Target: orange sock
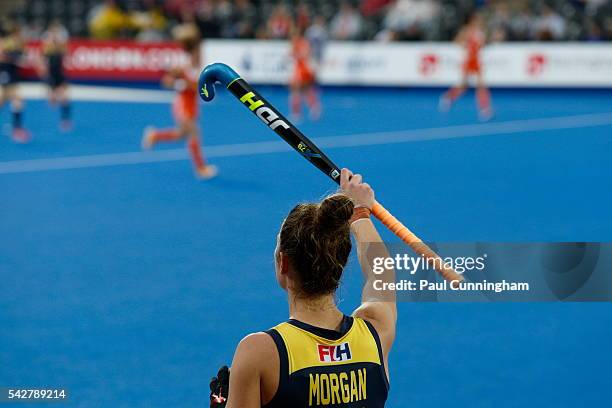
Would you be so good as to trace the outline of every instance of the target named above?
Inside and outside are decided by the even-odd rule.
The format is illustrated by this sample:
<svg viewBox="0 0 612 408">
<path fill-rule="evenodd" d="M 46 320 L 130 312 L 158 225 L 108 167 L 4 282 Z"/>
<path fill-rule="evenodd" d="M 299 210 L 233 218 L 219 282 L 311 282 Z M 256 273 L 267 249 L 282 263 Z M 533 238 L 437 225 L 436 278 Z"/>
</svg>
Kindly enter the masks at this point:
<svg viewBox="0 0 612 408">
<path fill-rule="evenodd" d="M 308 105 L 311 110 L 315 110 L 319 111 L 321 109 L 318 92 L 317 91 L 314 87 L 312 87 L 307 90 L 306 96 L 306 100 Z"/>
<path fill-rule="evenodd" d="M 200 143 L 198 137 L 191 137 L 188 141 L 188 147 L 194 166 L 198 169 L 204 168 L 206 165 L 202 152 Z"/>
<path fill-rule="evenodd" d="M 173 129 L 165 129 L 163 130 L 156 130 L 153 134 L 153 142 L 159 142 L 161 141 L 166 142 L 170 142 L 179 140 L 181 137 L 181 135 L 177 130 Z"/>
<path fill-rule="evenodd" d="M 312 87 L 307 90 L 306 95 L 306 100 L 308 104 L 311 109 L 314 107 L 318 107 L 320 103 L 319 102 L 318 94 L 317 90 L 313 87 Z"/>
<path fill-rule="evenodd" d="M 301 114 L 301 96 L 299 92 L 292 92 L 290 96 L 290 105 L 291 113 L 296 116 L 300 116 Z"/>
<path fill-rule="evenodd" d="M 458 98 L 462 96 L 466 89 L 465 87 L 453 87 L 455 88 L 451 88 L 445 95 L 445 99 L 446 98 L 451 102 L 455 102 Z"/>
<path fill-rule="evenodd" d="M 489 111 L 491 108 L 491 102 L 490 93 L 487 88 L 482 87 L 477 90 L 477 101 L 480 111 Z"/>
</svg>

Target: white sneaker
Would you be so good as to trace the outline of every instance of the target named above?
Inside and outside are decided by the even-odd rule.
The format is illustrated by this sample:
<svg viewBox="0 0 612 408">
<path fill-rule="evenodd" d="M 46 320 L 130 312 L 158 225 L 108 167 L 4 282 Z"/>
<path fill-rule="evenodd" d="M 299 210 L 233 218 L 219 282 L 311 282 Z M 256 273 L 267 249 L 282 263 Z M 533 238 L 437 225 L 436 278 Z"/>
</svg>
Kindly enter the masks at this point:
<svg viewBox="0 0 612 408">
<path fill-rule="evenodd" d="M 141 145 L 143 150 L 149 150 L 153 147 L 155 143 L 154 138 L 154 134 L 156 129 L 153 127 L 146 127 L 143 133 L 143 136 L 141 141 Z"/>
<path fill-rule="evenodd" d="M 445 113 L 449 112 L 452 104 L 450 100 L 446 97 L 444 95 L 440 97 L 439 101 L 438 110 L 443 113 Z"/>
<path fill-rule="evenodd" d="M 490 108 L 486 109 L 484 109 L 479 111 L 479 119 L 484 122 L 490 121 L 493 118 L 494 114 L 492 109 Z"/>
<path fill-rule="evenodd" d="M 213 178 L 217 176 L 218 172 L 218 170 L 217 166 L 213 165 L 208 165 L 204 167 L 196 169 L 196 175 L 199 179 L 204 180 L 208 180 Z"/>
</svg>

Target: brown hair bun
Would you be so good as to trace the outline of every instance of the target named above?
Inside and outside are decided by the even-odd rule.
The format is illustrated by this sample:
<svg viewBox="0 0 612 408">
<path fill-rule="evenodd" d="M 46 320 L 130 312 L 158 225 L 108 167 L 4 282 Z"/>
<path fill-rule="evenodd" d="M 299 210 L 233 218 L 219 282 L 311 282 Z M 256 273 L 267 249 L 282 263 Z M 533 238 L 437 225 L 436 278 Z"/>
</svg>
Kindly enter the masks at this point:
<svg viewBox="0 0 612 408">
<path fill-rule="evenodd" d="M 354 206 L 351 200 L 343 194 L 334 194 L 327 197 L 319 204 L 310 203 L 299 204 L 291 210 L 281 228 L 279 248 L 288 258 L 299 282 L 299 291 L 303 296 L 314 297 L 334 293 L 339 285 L 343 270 L 347 262 L 351 250 L 350 229 L 348 222 L 352 215 Z"/>
</svg>

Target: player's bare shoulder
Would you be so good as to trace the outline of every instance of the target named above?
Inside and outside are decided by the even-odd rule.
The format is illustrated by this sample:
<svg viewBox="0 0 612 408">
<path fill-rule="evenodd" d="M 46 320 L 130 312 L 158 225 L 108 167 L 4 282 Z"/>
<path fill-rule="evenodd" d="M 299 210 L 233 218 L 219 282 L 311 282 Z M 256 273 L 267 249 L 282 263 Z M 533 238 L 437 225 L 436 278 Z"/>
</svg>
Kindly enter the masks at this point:
<svg viewBox="0 0 612 408">
<path fill-rule="evenodd" d="M 264 403 L 269 402 L 276 392 L 279 380 L 280 358 L 274 342 L 271 336 L 263 332 L 250 334 L 241 340 L 236 350 L 232 364 L 230 379 L 230 389 L 242 389 L 241 393 L 237 395 L 230 392 L 229 405 L 238 404 L 242 406 L 250 399 L 256 398 Z"/>
<path fill-rule="evenodd" d="M 249 354 L 257 354 L 249 357 L 255 361 L 259 359 L 263 356 L 264 357 L 276 354 L 276 348 L 273 340 L 269 335 L 264 332 L 256 332 L 248 335 L 241 340 L 238 346 L 237 353 L 239 352 Z"/>
<path fill-rule="evenodd" d="M 264 375 L 269 368 L 272 362 L 279 360 L 278 354 L 275 343 L 271 336 L 263 332 L 256 332 L 248 335 L 241 340 L 238 345 L 234 357 L 234 364 L 238 363 L 244 367 Z"/>
</svg>

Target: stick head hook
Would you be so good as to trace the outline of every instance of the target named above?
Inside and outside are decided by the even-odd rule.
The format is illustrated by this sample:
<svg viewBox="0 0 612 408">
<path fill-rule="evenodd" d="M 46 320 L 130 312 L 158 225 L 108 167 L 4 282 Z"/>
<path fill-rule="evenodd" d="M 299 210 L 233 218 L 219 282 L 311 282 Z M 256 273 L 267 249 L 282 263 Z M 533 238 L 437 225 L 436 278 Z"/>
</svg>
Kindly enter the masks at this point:
<svg viewBox="0 0 612 408">
<path fill-rule="evenodd" d="M 231 68 L 228 65 L 220 63 L 216 63 L 208 65 L 200 74 L 198 85 L 200 97 L 207 102 L 211 101 L 215 95 L 215 83 L 218 82 L 226 87 L 233 81 L 239 78 L 239 75 Z"/>
</svg>

